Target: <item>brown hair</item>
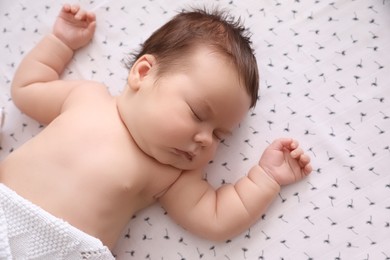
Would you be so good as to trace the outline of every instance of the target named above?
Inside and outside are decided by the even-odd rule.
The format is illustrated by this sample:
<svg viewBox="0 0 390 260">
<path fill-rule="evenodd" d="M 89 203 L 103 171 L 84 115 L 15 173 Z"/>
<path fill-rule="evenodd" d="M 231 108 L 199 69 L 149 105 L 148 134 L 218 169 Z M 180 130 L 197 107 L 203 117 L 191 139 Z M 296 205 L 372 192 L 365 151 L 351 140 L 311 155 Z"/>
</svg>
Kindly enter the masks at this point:
<svg viewBox="0 0 390 260">
<path fill-rule="evenodd" d="M 142 44 L 139 52 L 131 54 L 126 66 L 130 69 L 136 60 L 145 54 L 151 54 L 155 56 L 158 64 L 158 74 L 161 75 L 167 71 L 184 56 L 183 54 L 189 53 L 193 47 L 199 44 L 209 46 L 219 53 L 227 57 L 235 66 L 238 72 L 240 78 L 251 98 L 251 102 L 250 107 L 255 107 L 258 96 L 259 78 L 257 64 L 251 44 L 249 33 L 247 29 L 242 26 L 240 18 L 236 20 L 225 11 L 217 10 L 208 11 L 205 9 L 193 9 L 190 11 L 182 11 L 157 30 Z"/>
</svg>

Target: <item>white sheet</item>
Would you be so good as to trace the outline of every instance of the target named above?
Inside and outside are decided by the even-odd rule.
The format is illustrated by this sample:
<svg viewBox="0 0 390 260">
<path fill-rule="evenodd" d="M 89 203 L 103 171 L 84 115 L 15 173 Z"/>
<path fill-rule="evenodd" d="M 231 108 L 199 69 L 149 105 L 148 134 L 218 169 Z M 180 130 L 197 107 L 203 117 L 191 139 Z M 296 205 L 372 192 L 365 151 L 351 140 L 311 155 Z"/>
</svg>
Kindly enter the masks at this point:
<svg viewBox="0 0 390 260">
<path fill-rule="evenodd" d="M 276 137 L 287 136 L 297 138 L 308 153 L 312 156 L 314 171 L 310 177 L 299 183 L 283 188 L 279 197 L 259 222 L 241 235 L 229 241 L 218 243 L 203 240 L 191 235 L 171 221 L 160 206 L 156 205 L 138 213 L 125 230 L 114 252 L 118 259 L 338 259 L 388 259 L 390 255 L 390 89 L 390 0 L 246 1 L 220 0 L 212 3 L 232 10 L 234 14 L 241 16 L 252 31 L 261 77 L 261 100 L 233 136 L 222 144 L 218 156 L 206 170 L 208 178 L 214 186 L 237 180 L 256 162 L 265 146 Z M 79 1 L 83 7 L 95 9 L 98 21 L 97 32 L 92 43 L 77 54 L 64 74 L 64 78 L 86 78 L 105 82 L 113 94 L 119 93 L 125 81 L 127 73 L 120 61 L 128 51 L 136 47 L 155 29 L 188 4 L 199 4 L 203 1 L 154 0 L 146 1 L 84 1 Z M 9 92 L 10 82 L 17 66 L 23 56 L 50 29 L 62 3 L 53 1 L 1 0 L 0 5 L 1 48 L 0 106 L 5 108 L 6 116 L 1 144 L 1 159 L 43 128 L 40 125 L 20 113 L 11 102 Z"/>
</svg>

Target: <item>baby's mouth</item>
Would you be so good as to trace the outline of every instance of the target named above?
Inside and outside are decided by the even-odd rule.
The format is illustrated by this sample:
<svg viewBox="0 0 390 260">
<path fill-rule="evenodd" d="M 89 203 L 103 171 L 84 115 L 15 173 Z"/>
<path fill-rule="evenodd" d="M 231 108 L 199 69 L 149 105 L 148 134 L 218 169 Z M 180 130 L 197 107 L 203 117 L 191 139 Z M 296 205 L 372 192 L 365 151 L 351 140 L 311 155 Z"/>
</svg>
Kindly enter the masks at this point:
<svg viewBox="0 0 390 260">
<path fill-rule="evenodd" d="M 175 152 L 179 155 L 181 155 L 188 159 L 190 161 L 192 161 L 195 155 L 193 153 L 184 151 L 183 150 L 175 149 Z"/>
</svg>

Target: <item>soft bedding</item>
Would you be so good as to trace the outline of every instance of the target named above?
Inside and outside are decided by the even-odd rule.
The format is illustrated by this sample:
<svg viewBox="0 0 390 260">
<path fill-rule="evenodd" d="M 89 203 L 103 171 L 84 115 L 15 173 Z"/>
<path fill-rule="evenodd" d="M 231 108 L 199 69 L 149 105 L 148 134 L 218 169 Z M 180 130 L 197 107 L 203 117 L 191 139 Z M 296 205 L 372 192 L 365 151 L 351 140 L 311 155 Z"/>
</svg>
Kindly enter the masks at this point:
<svg viewBox="0 0 390 260">
<path fill-rule="evenodd" d="M 350 259 L 390 259 L 390 5 L 390 0 L 329 0 L 199 1 L 158 0 L 140 1 L 108 0 L 79 0 L 80 5 L 95 11 L 97 15 L 97 31 L 91 44 L 78 52 L 64 73 L 64 79 L 86 78 L 104 82 L 113 94 L 119 93 L 125 83 L 127 72 L 122 63 L 128 53 L 139 45 L 154 30 L 183 8 L 190 6 L 218 6 L 231 10 L 232 14 L 239 15 L 250 29 L 260 71 L 260 100 L 256 108 L 252 110 L 231 137 L 222 143 L 217 157 L 207 167 L 206 176 L 215 187 L 238 179 L 256 162 L 266 145 L 276 137 L 287 136 L 296 138 L 311 156 L 314 170 L 311 176 L 300 182 L 284 188 L 261 220 L 239 236 L 223 242 L 212 242 L 193 236 L 174 223 L 157 204 L 136 214 L 125 229 L 113 253 L 119 259 Z M 1 0 L 0 5 L 0 56 L 0 107 L 4 109 L 5 117 L 2 133 L 0 157 L 4 157 L 40 131 L 44 127 L 19 112 L 10 99 L 10 84 L 17 65 L 25 54 L 45 34 L 49 32 L 63 1 Z"/>
</svg>

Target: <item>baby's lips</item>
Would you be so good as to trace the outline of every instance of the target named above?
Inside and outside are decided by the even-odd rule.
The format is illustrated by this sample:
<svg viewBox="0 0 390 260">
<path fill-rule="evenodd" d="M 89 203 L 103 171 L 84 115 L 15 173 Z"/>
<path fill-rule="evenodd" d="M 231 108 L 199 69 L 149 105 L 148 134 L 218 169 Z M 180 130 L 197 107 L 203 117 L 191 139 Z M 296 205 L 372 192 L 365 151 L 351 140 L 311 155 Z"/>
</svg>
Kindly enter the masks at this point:
<svg viewBox="0 0 390 260">
<path fill-rule="evenodd" d="M 192 161 L 195 156 L 195 154 L 191 152 L 184 151 L 179 149 L 175 149 L 176 153 L 181 155 L 185 157 L 189 160 Z"/>
</svg>

